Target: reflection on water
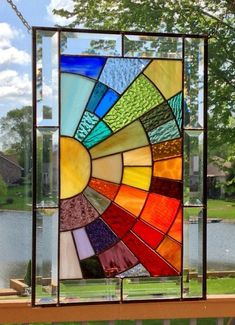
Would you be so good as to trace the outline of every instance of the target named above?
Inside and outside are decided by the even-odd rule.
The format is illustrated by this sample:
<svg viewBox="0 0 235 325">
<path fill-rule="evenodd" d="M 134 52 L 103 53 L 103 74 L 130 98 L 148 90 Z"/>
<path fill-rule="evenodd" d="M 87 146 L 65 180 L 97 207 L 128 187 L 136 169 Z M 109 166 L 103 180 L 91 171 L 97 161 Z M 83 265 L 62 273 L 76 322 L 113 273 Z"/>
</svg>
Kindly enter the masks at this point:
<svg viewBox="0 0 235 325">
<path fill-rule="evenodd" d="M 24 277 L 29 259 L 31 259 L 31 221 L 32 221 L 30 212 L 0 212 L 0 288 L 9 287 L 9 278 L 20 278 Z M 235 270 L 235 224 L 224 223 L 220 223 L 208 224 L 208 270 Z M 197 231 L 198 228 L 196 224 L 185 225 L 185 228 L 190 227 L 189 245 L 192 247 L 197 247 L 197 240 L 198 236 Z M 190 265 L 192 266 L 196 265 L 197 260 L 197 256 L 190 256 Z M 50 229 L 49 223 L 47 228 Z M 50 222 L 50 217 L 49 220 L 45 222 Z M 191 249 L 190 251 L 195 251 Z"/>
</svg>

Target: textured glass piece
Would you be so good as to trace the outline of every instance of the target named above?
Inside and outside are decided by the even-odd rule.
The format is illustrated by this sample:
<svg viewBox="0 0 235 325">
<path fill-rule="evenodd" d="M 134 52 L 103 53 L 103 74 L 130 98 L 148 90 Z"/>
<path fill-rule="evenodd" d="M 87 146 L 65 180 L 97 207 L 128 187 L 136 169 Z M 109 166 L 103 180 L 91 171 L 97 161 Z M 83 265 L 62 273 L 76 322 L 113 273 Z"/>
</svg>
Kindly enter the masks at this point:
<svg viewBox="0 0 235 325">
<path fill-rule="evenodd" d="M 113 202 L 106 210 L 102 215 L 102 218 L 105 222 L 113 231 L 120 238 L 124 236 L 126 232 L 130 230 L 136 221 L 135 216 L 132 215 L 115 204 Z"/>
<path fill-rule="evenodd" d="M 110 203 L 110 200 L 94 190 L 92 188 L 88 187 L 83 192 L 85 196 L 98 212 L 101 214 L 104 212 Z"/>
<path fill-rule="evenodd" d="M 160 178 L 156 177 L 152 177 L 150 189 L 150 192 L 152 192 L 165 196 L 175 198 L 180 200 L 182 199 L 183 191 L 183 183 L 181 182 L 169 179 Z"/>
<path fill-rule="evenodd" d="M 93 222 L 86 226 L 86 231 L 92 246 L 96 254 L 98 254 L 112 246 L 117 241 L 117 237 L 115 235 L 105 223 L 99 218 Z"/>
<path fill-rule="evenodd" d="M 102 179 L 106 181 L 117 183 L 120 183 L 122 176 L 122 158 L 121 154 L 116 154 L 109 156 L 105 157 L 96 159 L 92 161 L 92 176 L 96 178 Z"/>
<path fill-rule="evenodd" d="M 163 142 L 152 145 L 152 151 L 153 159 L 154 161 L 164 159 L 173 157 L 177 156 L 182 155 L 182 138 L 178 138 L 180 139 L 176 139 Z"/>
<path fill-rule="evenodd" d="M 75 132 L 88 100 L 91 93 L 95 84 L 96 83 L 92 80 L 79 75 L 65 73 L 61 73 L 61 135 L 73 136 Z"/>
<path fill-rule="evenodd" d="M 36 118 L 37 122 L 37 126 L 58 126 L 58 118 L 59 114 L 58 105 L 59 100 L 58 99 L 58 86 L 59 82 L 58 71 L 58 32 L 53 31 L 49 32 L 38 31 L 36 39 L 37 39 L 36 48 L 37 53 L 36 68 L 36 86 L 37 116 Z"/>
<path fill-rule="evenodd" d="M 156 251 L 169 263 L 178 271 L 182 270 L 181 269 L 181 256 L 182 246 L 177 242 L 173 240 L 168 237 L 165 237 L 163 241 L 161 242 Z"/>
<path fill-rule="evenodd" d="M 60 279 L 65 279 L 82 278 L 82 275 L 80 265 L 78 259 L 72 234 L 69 230 L 68 232 L 61 232 L 60 235 Z"/>
<path fill-rule="evenodd" d="M 158 230 L 156 229 L 155 229 L 146 223 L 141 220 L 138 220 L 136 224 L 134 226 L 132 230 L 135 234 L 139 237 L 151 247 L 154 249 L 156 248 L 163 239 L 164 238 L 164 234 Z"/>
<path fill-rule="evenodd" d="M 177 275 L 177 272 L 171 267 L 156 253 L 145 244 L 136 236 L 132 233 L 129 232 L 123 239 L 123 241 L 127 246 L 144 266 L 149 272 L 152 276 L 159 276 L 163 275 L 166 276 L 173 275 Z"/>
<path fill-rule="evenodd" d="M 179 128 L 181 129 L 182 125 L 182 93 L 180 93 L 170 99 L 169 101 L 168 99 L 168 103 L 171 108 L 173 112 Z"/>
<path fill-rule="evenodd" d="M 165 103 L 163 103 L 142 116 L 140 119 L 143 124 L 144 127 L 147 132 L 152 130 L 161 125 L 173 119 L 173 115 L 171 110 L 167 104 Z"/>
<path fill-rule="evenodd" d="M 98 217 L 98 213 L 96 210 L 90 203 L 83 194 L 80 194 L 76 196 L 68 199 L 62 200 L 60 202 L 60 230 L 62 231 L 74 229 L 85 226 L 87 224 L 91 222 Z"/>
<path fill-rule="evenodd" d="M 153 36 L 152 36 L 153 35 L 124 35 L 124 57 L 141 57 L 162 58 L 182 58 L 182 38 L 180 37 Z"/>
<path fill-rule="evenodd" d="M 74 33 L 66 32 L 61 32 L 61 38 L 63 41 L 61 44 L 61 53 L 63 54 L 93 56 L 122 56 L 121 45 L 121 34 L 107 34 L 96 32 L 98 33 L 72 32 Z"/>
<path fill-rule="evenodd" d="M 203 139 L 203 131 L 185 131 L 184 140 L 184 200 L 184 205 L 202 205 L 203 199 Z"/>
<path fill-rule="evenodd" d="M 120 187 L 116 184 L 98 179 L 92 178 L 89 183 L 89 186 L 98 192 L 102 194 L 106 197 L 111 200 L 113 200 L 117 193 L 119 188 Z"/>
<path fill-rule="evenodd" d="M 60 137 L 60 196 L 62 199 L 71 197 L 80 193 L 81 193 L 88 183 L 90 178 L 91 170 L 91 163 L 90 156 L 88 152 L 84 146 L 78 141 L 73 138 L 67 137 Z"/>
<path fill-rule="evenodd" d="M 176 240 L 181 243 L 182 241 L 182 222 L 183 224 L 182 215 L 182 209 L 179 209 L 179 210 L 173 224 L 172 225 L 168 233 L 168 235 L 175 239 Z"/>
<path fill-rule="evenodd" d="M 108 113 L 104 118 L 105 122 L 109 125 L 111 129 L 115 132 L 133 121 L 155 106 L 159 104 L 164 101 L 164 100 L 158 91 L 148 79 L 142 74 L 131 84 L 131 85 L 118 101 Z"/>
<path fill-rule="evenodd" d="M 150 275 L 149 273 L 143 265 L 139 263 L 135 266 L 124 272 L 119 274 L 119 276 L 123 278 L 128 277 L 126 278 L 135 277 L 149 277 Z"/>
<path fill-rule="evenodd" d="M 97 107 L 95 111 L 95 114 L 99 116 L 99 117 L 103 117 L 108 111 L 116 102 L 119 98 L 119 96 L 116 92 L 109 88 L 101 100 Z"/>
<path fill-rule="evenodd" d="M 46 297 L 47 303 L 56 303 L 57 298 L 58 278 L 58 238 L 57 234 L 58 224 L 58 209 L 38 209 L 36 215 L 36 278 L 32 280 L 35 281 L 35 285 L 37 289 L 36 294 L 36 304 L 40 304 L 44 303 Z"/>
<path fill-rule="evenodd" d="M 58 206 L 58 198 L 59 194 L 58 187 L 58 174 L 59 162 L 58 141 L 59 141 L 58 137 L 59 133 L 57 128 L 49 128 L 38 128 L 36 134 L 37 135 L 36 142 L 37 146 L 36 159 L 36 177 L 37 181 L 36 196 L 36 201 L 37 207 L 45 207 Z"/>
<path fill-rule="evenodd" d="M 185 103 L 184 107 L 185 111 L 185 119 L 184 124 L 186 128 L 203 128 L 204 124 L 204 60 L 204 39 L 195 39 L 185 38 L 185 53 L 184 76 L 184 84 L 185 92 L 184 97 Z"/>
<path fill-rule="evenodd" d="M 103 67 L 106 61 L 106 59 L 101 57 L 83 57 L 79 56 L 61 55 L 60 67 L 61 71 L 61 72 L 72 73 L 78 74 L 86 77 L 96 79 L 98 78 Z"/>
<path fill-rule="evenodd" d="M 108 126 L 102 121 L 100 121 L 94 128 L 88 136 L 83 140 L 83 144 L 88 148 L 90 148 L 94 146 L 109 136 L 112 132 Z"/>
<path fill-rule="evenodd" d="M 128 185 L 142 189 L 148 191 L 150 186 L 152 171 L 151 167 L 124 167 L 123 177 L 122 179 L 122 183 Z"/>
<path fill-rule="evenodd" d="M 154 165 L 153 175 L 157 177 L 159 177 L 177 180 L 181 180 L 182 178 L 182 157 L 178 157 L 174 158 L 158 161 L 155 162 Z"/>
<path fill-rule="evenodd" d="M 123 153 L 123 157 L 124 165 L 132 166 L 151 166 L 152 162 L 152 159 L 150 146 L 145 146 L 147 147 L 144 147 L 128 151 Z"/>
<path fill-rule="evenodd" d="M 73 231 L 73 235 L 76 247 L 78 254 L 80 260 L 85 259 L 95 254 L 93 249 L 90 243 L 89 239 L 85 230 L 85 228 L 80 228 Z"/>
<path fill-rule="evenodd" d="M 87 111 L 85 111 L 79 124 L 77 130 L 75 134 L 75 137 L 78 141 L 82 141 L 88 134 L 98 122 L 99 120 L 97 116 Z"/>
<path fill-rule="evenodd" d="M 129 85 L 142 71 L 149 62 L 149 60 L 145 59 L 134 59 L 116 58 L 114 59 L 109 57 L 99 79 L 103 83 L 117 92 L 121 94 Z"/>
<path fill-rule="evenodd" d="M 175 199 L 166 197 L 158 194 L 152 193 L 150 193 L 147 200 L 144 208 L 141 214 L 141 218 L 151 225 L 164 232 L 165 233 L 168 231 L 178 211 L 180 205 L 180 201 Z"/>
<path fill-rule="evenodd" d="M 113 277 L 117 274 L 135 265 L 138 261 L 136 258 L 127 247 L 124 243 L 120 241 L 112 247 L 99 255 L 99 258 L 105 273 L 106 277 Z"/>
<path fill-rule="evenodd" d="M 80 261 L 81 269 L 82 269 L 83 277 L 86 279 L 91 279 L 95 278 L 96 279 L 100 278 L 104 278 L 105 276 L 99 260 L 97 256 L 93 256 L 91 257 Z"/>
<path fill-rule="evenodd" d="M 180 137 L 180 134 L 177 126 L 175 120 L 172 120 L 160 126 L 153 130 L 148 133 L 151 143 L 153 144 L 168 140 L 174 139 Z"/>
<path fill-rule="evenodd" d="M 98 104 L 104 95 L 107 90 L 107 86 L 99 82 L 97 82 L 95 86 L 91 96 L 87 105 L 87 110 L 91 112 L 94 112 Z"/>
<path fill-rule="evenodd" d="M 156 86 L 160 91 L 166 99 L 168 99 L 176 94 L 182 90 L 182 61 L 172 60 L 155 60 L 145 69 L 144 73 Z"/>
<path fill-rule="evenodd" d="M 145 132 L 140 122 L 136 121 L 126 127 L 113 135 L 107 139 L 90 150 L 90 153 L 93 159 L 96 158 L 119 152 L 121 152 L 143 146 L 148 145 L 148 140 Z"/>
<path fill-rule="evenodd" d="M 144 191 L 136 188 L 124 185 L 122 185 L 115 199 L 115 203 L 116 203 L 123 208 L 128 211 L 137 216 L 139 215 L 144 205 L 145 201 L 147 197 L 147 192 Z"/>
</svg>

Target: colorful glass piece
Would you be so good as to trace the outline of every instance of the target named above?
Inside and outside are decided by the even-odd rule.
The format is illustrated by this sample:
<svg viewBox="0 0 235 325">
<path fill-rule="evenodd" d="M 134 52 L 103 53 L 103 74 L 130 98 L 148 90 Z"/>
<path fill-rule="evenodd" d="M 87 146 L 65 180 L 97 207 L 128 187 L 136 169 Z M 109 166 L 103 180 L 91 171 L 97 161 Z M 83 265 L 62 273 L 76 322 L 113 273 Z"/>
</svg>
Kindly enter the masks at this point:
<svg viewBox="0 0 235 325">
<path fill-rule="evenodd" d="M 102 72 L 100 77 L 100 81 L 107 85 L 119 93 L 122 93 L 141 72 L 150 61 L 146 59 L 130 59 L 118 58 L 112 59 L 114 58 L 108 58 L 105 66 Z"/>
<path fill-rule="evenodd" d="M 152 249 L 156 248 L 163 239 L 164 238 L 164 234 L 158 230 L 152 227 L 146 223 L 141 220 L 138 220 L 136 224 L 134 226 L 132 230 L 135 234 L 148 244 Z"/>
<path fill-rule="evenodd" d="M 98 254 L 112 246 L 118 239 L 105 223 L 99 218 L 93 222 L 86 226 L 86 231 L 92 246 L 96 254 Z"/>
<path fill-rule="evenodd" d="M 91 93 L 95 84 L 96 83 L 92 80 L 79 75 L 64 73 L 61 74 L 61 135 L 73 136 L 75 132 L 88 100 Z"/>
<path fill-rule="evenodd" d="M 104 278 L 104 276 L 105 276 L 99 260 L 97 256 L 93 256 L 91 257 L 80 261 L 81 271 L 82 269 L 83 278 L 88 279 L 95 279 Z"/>
<path fill-rule="evenodd" d="M 87 110 L 91 112 L 94 112 L 98 104 L 104 95 L 107 90 L 107 86 L 99 82 L 97 82 L 95 86 L 91 96 L 87 105 Z"/>
<path fill-rule="evenodd" d="M 181 130 L 182 124 L 182 93 L 180 93 L 170 99 L 169 101 L 168 99 L 168 103 L 172 110 L 174 114 L 179 127 Z"/>
<path fill-rule="evenodd" d="M 183 183 L 181 182 L 168 179 L 160 178 L 156 177 L 152 177 L 151 185 L 150 188 L 150 192 L 152 192 L 165 196 L 178 199 L 178 200 L 182 199 L 183 191 Z"/>
<path fill-rule="evenodd" d="M 176 94 L 182 90 L 182 61 L 174 60 L 153 60 L 145 70 L 144 73 L 156 86 L 160 91 L 166 99 L 168 99 Z"/>
<path fill-rule="evenodd" d="M 161 177 L 176 180 L 181 180 L 182 178 L 182 159 L 181 157 L 177 157 L 175 158 L 174 158 L 158 161 L 155 162 L 154 165 L 153 175 L 157 177 Z"/>
<path fill-rule="evenodd" d="M 118 100 L 119 96 L 114 90 L 110 89 L 109 88 L 101 100 L 97 107 L 95 111 L 95 114 L 99 116 L 99 117 L 103 117 L 116 102 Z"/>
<path fill-rule="evenodd" d="M 113 277 L 117 274 L 136 265 L 138 261 L 137 259 L 131 252 L 124 243 L 120 241 L 115 245 L 109 249 L 99 255 L 99 258 L 105 273 L 106 277 Z"/>
<path fill-rule="evenodd" d="M 142 189 L 148 191 L 150 186 L 152 173 L 152 168 L 150 167 L 124 167 L 124 169 L 122 183 L 128 185 Z"/>
<path fill-rule="evenodd" d="M 98 117 L 91 113 L 87 111 L 85 111 L 79 124 L 77 130 L 75 134 L 75 138 L 79 141 L 82 141 L 99 121 Z"/>
<path fill-rule="evenodd" d="M 106 61 L 106 59 L 102 57 L 87 57 L 77 56 L 65 55 L 61 55 L 61 61 L 60 63 L 62 72 L 79 74 L 83 76 L 96 79 L 98 78 L 103 67 Z"/>
<path fill-rule="evenodd" d="M 109 205 L 110 204 L 110 200 L 94 190 L 92 188 L 88 187 L 83 192 L 84 194 L 87 199 L 97 211 L 101 214 L 104 212 Z"/>
<path fill-rule="evenodd" d="M 124 165 L 133 166 L 151 166 L 152 164 L 152 159 L 150 146 L 145 146 L 147 147 L 144 147 L 128 151 L 123 153 L 123 161 Z"/>
<path fill-rule="evenodd" d="M 170 236 L 179 242 L 182 243 L 182 221 L 183 223 L 182 209 L 179 209 L 179 210 L 173 224 L 172 225 L 168 233 L 169 237 Z"/>
<path fill-rule="evenodd" d="M 143 265 L 139 263 L 140 264 L 138 264 L 132 268 L 131 268 L 128 270 L 119 274 L 119 276 L 123 278 L 136 277 L 150 277 L 150 274 Z"/>
<path fill-rule="evenodd" d="M 176 120 L 172 120 L 160 126 L 153 130 L 148 133 L 151 143 L 153 144 L 168 140 L 173 139 L 180 137 L 179 131 L 175 121 Z"/>
<path fill-rule="evenodd" d="M 98 217 L 98 213 L 96 210 L 90 203 L 83 194 L 80 194 L 76 196 L 75 197 L 63 200 L 60 201 L 60 230 L 62 231 L 74 229 L 85 226 L 87 224 L 91 222 Z"/>
<path fill-rule="evenodd" d="M 122 158 L 121 154 L 116 154 L 109 156 L 105 157 L 96 159 L 92 161 L 92 176 L 96 178 L 102 179 L 106 181 L 117 183 L 120 183 L 122 176 Z"/>
<path fill-rule="evenodd" d="M 178 138 L 180 139 L 176 139 L 163 142 L 152 145 L 152 149 L 153 159 L 154 161 L 164 159 L 182 155 L 182 138 Z"/>
<path fill-rule="evenodd" d="M 94 146 L 109 136 L 112 132 L 108 126 L 102 121 L 100 121 L 94 128 L 88 136 L 83 140 L 83 144 L 88 148 L 90 148 Z"/>
<path fill-rule="evenodd" d="M 104 118 L 104 120 L 114 132 L 118 131 L 120 129 L 130 123 L 136 119 L 141 116 L 152 108 L 164 101 L 161 95 L 153 85 L 144 75 L 140 75 L 132 84 L 119 100 L 107 114 Z"/>
<path fill-rule="evenodd" d="M 85 228 L 80 228 L 73 231 L 73 235 L 76 247 L 78 254 L 80 260 L 85 259 L 95 254 L 93 249 L 88 238 Z"/>
<path fill-rule="evenodd" d="M 181 269 L 181 252 L 182 248 L 180 244 L 177 242 L 173 240 L 166 236 L 159 246 L 156 251 L 169 263 L 179 272 Z"/>
<path fill-rule="evenodd" d="M 92 178 L 89 183 L 89 186 L 98 192 L 102 194 L 108 198 L 108 199 L 113 200 L 115 197 L 118 191 L 119 187 L 117 184 L 115 184 L 105 181 L 98 179 Z"/>
</svg>

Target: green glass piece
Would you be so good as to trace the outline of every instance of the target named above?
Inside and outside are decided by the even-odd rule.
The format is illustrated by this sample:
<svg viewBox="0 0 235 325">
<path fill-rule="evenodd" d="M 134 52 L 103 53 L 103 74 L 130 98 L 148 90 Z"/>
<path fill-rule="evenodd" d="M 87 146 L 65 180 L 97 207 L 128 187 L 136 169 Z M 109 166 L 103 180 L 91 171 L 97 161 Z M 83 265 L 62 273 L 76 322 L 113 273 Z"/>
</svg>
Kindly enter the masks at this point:
<svg viewBox="0 0 235 325">
<path fill-rule="evenodd" d="M 142 74 L 141 74 L 133 83 L 119 100 L 105 117 L 104 120 L 111 129 L 115 132 L 135 120 L 154 107 L 160 104 L 164 100 L 158 91 L 152 83 Z"/>
<path fill-rule="evenodd" d="M 88 186 L 84 191 L 83 193 L 87 199 L 97 211 L 101 214 L 105 211 L 111 202 L 108 198 L 105 197 L 101 194 L 97 192 L 93 189 Z"/>
<path fill-rule="evenodd" d="M 175 116 L 177 122 L 180 129 L 182 128 L 182 93 L 179 93 L 179 94 L 173 97 L 169 100 L 168 99 L 168 104 L 169 104 Z"/>
<path fill-rule="evenodd" d="M 97 144 L 109 136 L 112 132 L 108 126 L 102 121 L 100 121 L 91 132 L 85 139 L 83 142 L 84 145 L 88 148 L 90 148 Z"/>
<path fill-rule="evenodd" d="M 92 113 L 85 111 L 80 123 L 76 132 L 75 137 L 77 140 L 82 141 L 92 129 L 98 122 L 99 120 L 97 116 Z"/>
<path fill-rule="evenodd" d="M 152 144 L 157 143 L 168 140 L 173 139 L 180 137 L 180 134 L 176 123 L 175 120 L 172 120 L 156 128 L 148 133 L 150 140 L 150 141 Z"/>
</svg>

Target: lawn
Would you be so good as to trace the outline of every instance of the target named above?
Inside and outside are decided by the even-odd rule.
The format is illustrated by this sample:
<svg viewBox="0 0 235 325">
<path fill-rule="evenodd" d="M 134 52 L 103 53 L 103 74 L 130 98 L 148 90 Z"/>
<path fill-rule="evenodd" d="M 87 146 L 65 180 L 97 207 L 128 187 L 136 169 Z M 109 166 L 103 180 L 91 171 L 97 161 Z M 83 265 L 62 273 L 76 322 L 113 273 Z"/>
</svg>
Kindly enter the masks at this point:
<svg viewBox="0 0 235 325">
<path fill-rule="evenodd" d="M 31 203 L 32 199 L 29 195 L 31 190 L 31 185 L 18 185 L 14 186 L 9 186 L 6 195 L 0 197 L 0 209 L 12 210 L 16 210 L 27 211 L 31 210 Z M 6 201 L 8 200 L 9 202 Z"/>
</svg>

